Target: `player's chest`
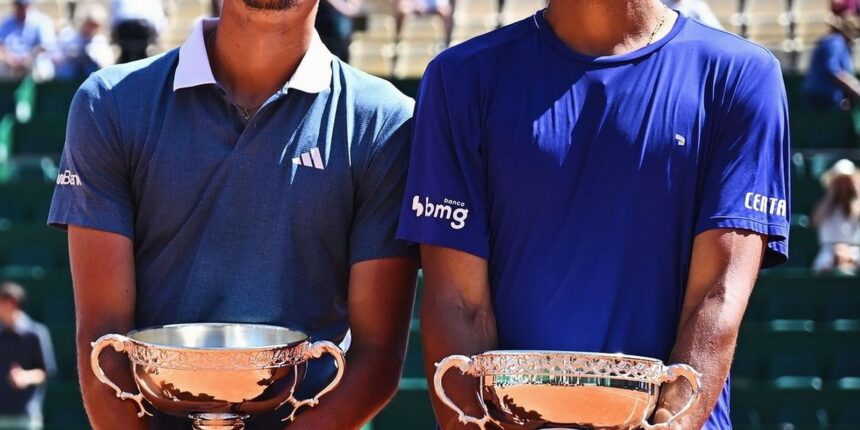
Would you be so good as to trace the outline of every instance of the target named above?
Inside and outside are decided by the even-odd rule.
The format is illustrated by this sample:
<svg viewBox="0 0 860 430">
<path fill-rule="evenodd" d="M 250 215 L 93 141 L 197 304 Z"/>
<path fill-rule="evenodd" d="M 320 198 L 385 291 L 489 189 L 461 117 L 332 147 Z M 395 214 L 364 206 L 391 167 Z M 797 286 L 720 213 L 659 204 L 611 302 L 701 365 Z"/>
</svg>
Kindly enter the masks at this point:
<svg viewBox="0 0 860 430">
<path fill-rule="evenodd" d="M 594 168 L 622 169 L 634 173 L 653 172 L 660 175 L 683 176 L 695 174 L 702 153 L 718 134 L 712 127 L 708 110 L 700 94 L 663 88 L 659 86 L 627 83 L 616 88 L 601 84 L 579 85 L 552 95 L 527 95 L 516 103 L 503 95 L 486 111 L 482 148 L 490 174 L 527 169 L 550 179 L 560 175 L 580 174 Z"/>
</svg>

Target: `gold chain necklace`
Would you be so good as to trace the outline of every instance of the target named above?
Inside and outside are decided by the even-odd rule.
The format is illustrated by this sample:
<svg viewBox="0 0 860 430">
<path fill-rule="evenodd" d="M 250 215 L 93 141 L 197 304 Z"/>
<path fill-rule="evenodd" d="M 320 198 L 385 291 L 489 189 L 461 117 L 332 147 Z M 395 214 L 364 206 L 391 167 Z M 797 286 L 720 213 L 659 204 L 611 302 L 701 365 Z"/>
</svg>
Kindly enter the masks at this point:
<svg viewBox="0 0 860 430">
<path fill-rule="evenodd" d="M 665 22 L 668 8 L 664 4 L 660 3 L 663 7 L 662 13 L 658 24 L 651 34 L 649 38 L 648 42 L 646 46 L 653 44 L 654 38 L 657 34 L 662 28 Z"/>
</svg>

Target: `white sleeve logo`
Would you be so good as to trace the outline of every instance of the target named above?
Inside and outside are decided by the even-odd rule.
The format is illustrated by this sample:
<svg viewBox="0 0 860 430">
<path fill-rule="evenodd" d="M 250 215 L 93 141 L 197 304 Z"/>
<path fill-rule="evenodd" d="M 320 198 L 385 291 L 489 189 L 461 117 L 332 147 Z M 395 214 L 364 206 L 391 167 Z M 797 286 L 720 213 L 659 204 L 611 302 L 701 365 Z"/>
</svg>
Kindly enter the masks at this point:
<svg viewBox="0 0 860 430">
<path fill-rule="evenodd" d="M 760 212 L 764 214 L 776 215 L 785 218 L 787 210 L 787 203 L 785 199 L 779 199 L 751 192 L 745 194 L 744 203 L 745 208 Z"/>
<path fill-rule="evenodd" d="M 61 185 L 80 186 L 82 185 L 79 175 L 73 174 L 70 170 L 66 170 L 59 174 L 56 183 L 57 185 Z"/>
<path fill-rule="evenodd" d="M 421 197 L 417 195 L 413 197 L 412 206 L 412 210 L 415 211 L 417 218 L 424 217 L 448 220 L 453 220 L 450 224 L 453 229 L 458 230 L 463 228 L 468 217 L 469 210 L 465 209 L 465 204 L 461 202 L 450 200 L 446 198 L 442 204 L 435 204 L 430 201 L 428 196 L 423 203 Z"/>
</svg>

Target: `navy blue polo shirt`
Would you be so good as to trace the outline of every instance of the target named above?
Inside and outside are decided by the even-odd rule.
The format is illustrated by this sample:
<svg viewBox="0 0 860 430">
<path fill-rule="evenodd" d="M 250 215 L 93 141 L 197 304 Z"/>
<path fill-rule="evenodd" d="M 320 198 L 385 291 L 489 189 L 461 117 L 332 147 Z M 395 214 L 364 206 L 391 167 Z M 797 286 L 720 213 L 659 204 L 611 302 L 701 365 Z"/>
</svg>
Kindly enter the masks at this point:
<svg viewBox="0 0 860 430">
<path fill-rule="evenodd" d="M 403 239 L 461 250 L 488 260 L 492 302 L 497 323 L 499 348 L 614 352 L 668 359 L 674 343 L 689 272 L 694 237 L 704 231 L 721 228 L 748 230 L 768 237 L 764 265 L 775 265 L 787 259 L 789 142 L 786 100 L 779 63 L 769 52 L 755 44 L 680 16 L 667 36 L 642 49 L 618 56 L 591 57 L 572 51 L 555 34 L 539 12 L 532 17 L 446 50 L 428 66 L 419 94 L 410 168 L 398 235 Z M 706 429 L 729 429 L 728 383 Z"/>
<path fill-rule="evenodd" d="M 203 35 L 218 23 L 214 20 L 200 23 L 183 46 L 156 58 L 104 69 L 87 80 L 72 101 L 66 142 L 48 223 L 58 226 L 76 225 L 120 234 L 133 240 L 137 282 L 136 327 L 215 321 L 276 324 L 304 331 L 315 340 L 341 340 L 348 330 L 347 293 L 350 266 L 361 261 L 415 254 L 409 244 L 394 239 L 408 160 L 413 101 L 384 81 L 357 70 L 332 57 L 316 35 L 293 77 L 247 121 L 225 96 L 211 73 Z M 315 394 L 321 382 L 306 380 L 302 387 Z"/>
</svg>

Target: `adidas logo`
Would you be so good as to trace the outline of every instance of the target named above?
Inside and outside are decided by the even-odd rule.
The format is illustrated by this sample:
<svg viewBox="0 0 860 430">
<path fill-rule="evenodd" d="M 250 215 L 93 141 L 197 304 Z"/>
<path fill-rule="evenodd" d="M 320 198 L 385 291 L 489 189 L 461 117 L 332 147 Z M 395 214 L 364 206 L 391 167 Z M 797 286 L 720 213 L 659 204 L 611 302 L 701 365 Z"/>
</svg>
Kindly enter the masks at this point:
<svg viewBox="0 0 860 430">
<path fill-rule="evenodd" d="M 314 148 L 309 151 L 301 154 L 300 156 L 292 159 L 292 164 L 300 166 L 310 167 L 315 169 L 324 170 L 324 165 L 320 153 L 319 148 Z"/>
</svg>

